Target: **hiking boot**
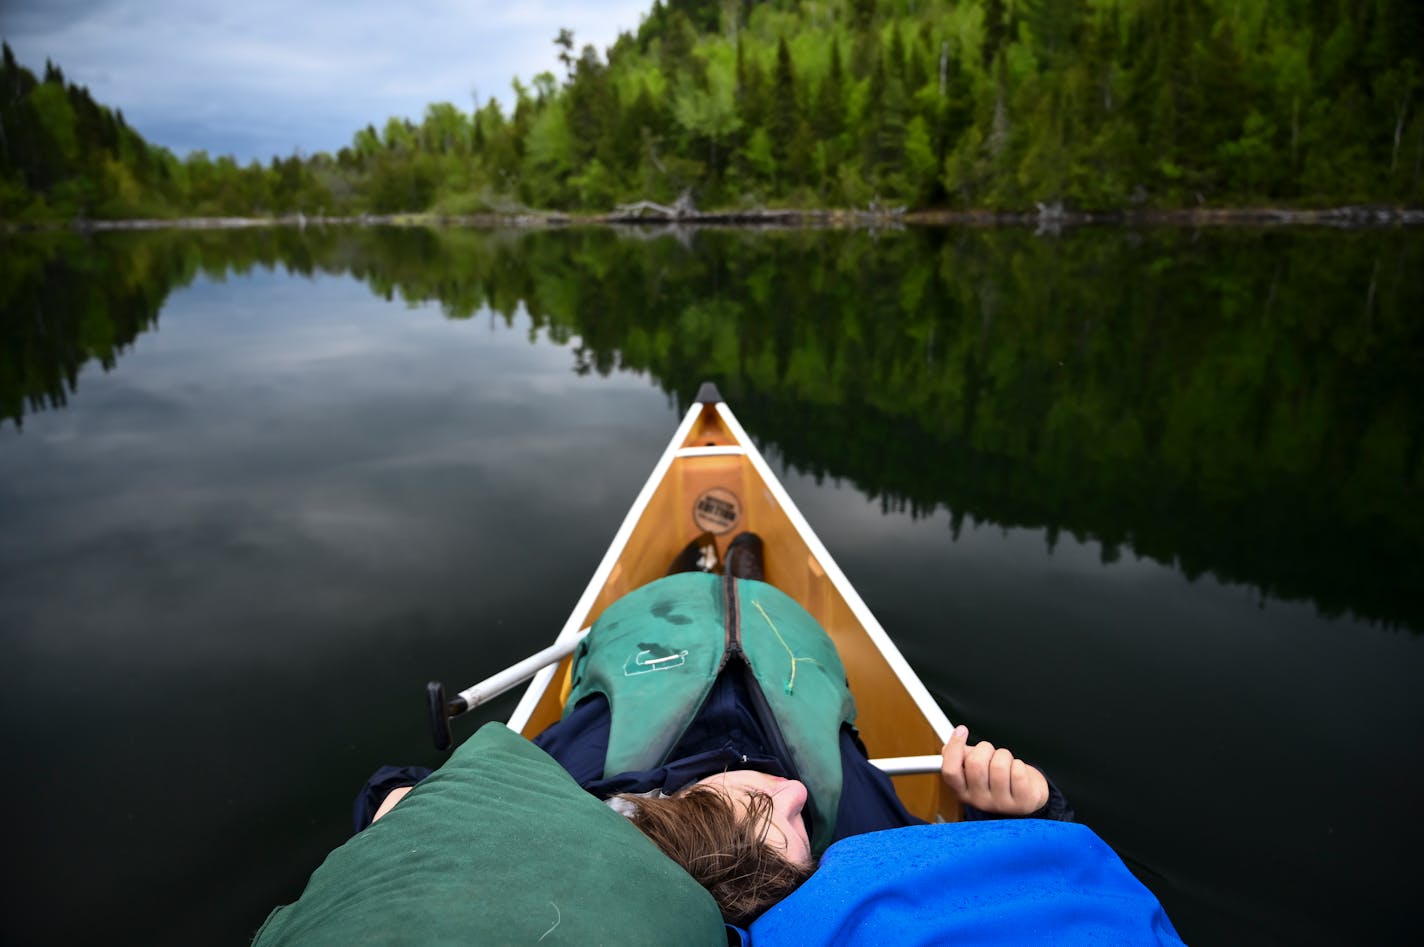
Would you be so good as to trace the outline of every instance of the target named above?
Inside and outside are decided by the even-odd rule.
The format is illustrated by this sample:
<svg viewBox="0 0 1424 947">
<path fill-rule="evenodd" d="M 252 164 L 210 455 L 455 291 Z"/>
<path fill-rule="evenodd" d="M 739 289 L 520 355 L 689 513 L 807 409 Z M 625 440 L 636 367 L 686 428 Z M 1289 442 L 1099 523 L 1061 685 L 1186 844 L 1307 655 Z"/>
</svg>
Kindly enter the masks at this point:
<svg viewBox="0 0 1424 947">
<path fill-rule="evenodd" d="M 736 578 L 764 581 L 763 543 L 759 536 L 751 532 L 743 532 L 733 539 L 728 548 L 723 565 L 725 574 Z"/>
<path fill-rule="evenodd" d="M 674 558 L 667 571 L 667 575 L 690 572 L 699 572 L 710 573 L 716 570 L 718 563 L 715 538 L 711 532 L 705 532 L 693 540 Z"/>
</svg>

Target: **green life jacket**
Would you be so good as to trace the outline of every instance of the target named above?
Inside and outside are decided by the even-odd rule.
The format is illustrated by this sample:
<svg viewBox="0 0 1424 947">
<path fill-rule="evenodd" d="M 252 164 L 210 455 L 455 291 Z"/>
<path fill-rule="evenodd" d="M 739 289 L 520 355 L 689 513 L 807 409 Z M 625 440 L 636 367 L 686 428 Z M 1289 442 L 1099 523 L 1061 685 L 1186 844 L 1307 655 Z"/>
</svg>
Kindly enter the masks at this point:
<svg viewBox="0 0 1424 947">
<path fill-rule="evenodd" d="M 782 743 L 782 761 L 789 761 L 808 790 L 807 813 L 813 851 L 822 852 L 831 842 L 841 790 L 840 726 L 854 721 L 855 711 L 843 666 L 833 643 L 813 618 L 791 598 L 765 582 L 687 572 L 663 578 L 624 596 L 606 609 L 576 652 L 566 715 L 583 697 L 600 692 L 609 702 L 612 721 L 604 777 L 661 766 L 704 703 L 719 672 L 730 662 L 743 662 L 751 674 L 748 688 L 773 741 Z"/>
</svg>

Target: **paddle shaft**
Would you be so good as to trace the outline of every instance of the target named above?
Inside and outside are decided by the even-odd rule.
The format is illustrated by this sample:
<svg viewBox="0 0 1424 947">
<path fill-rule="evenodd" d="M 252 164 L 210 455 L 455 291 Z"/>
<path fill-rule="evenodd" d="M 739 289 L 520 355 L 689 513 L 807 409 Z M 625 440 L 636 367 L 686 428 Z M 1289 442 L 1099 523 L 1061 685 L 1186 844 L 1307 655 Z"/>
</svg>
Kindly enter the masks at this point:
<svg viewBox="0 0 1424 947">
<path fill-rule="evenodd" d="M 536 653 L 460 692 L 452 699 L 446 701 L 443 683 L 433 680 L 426 685 L 433 739 L 438 750 L 447 750 L 452 742 L 448 721 L 482 704 L 529 680 L 546 667 L 556 664 L 572 652 L 589 632 L 585 629 Z"/>
<path fill-rule="evenodd" d="M 940 773 L 942 764 L 942 757 L 938 755 L 924 755 L 918 756 L 874 759 L 870 761 L 872 765 L 891 776 L 931 773 Z"/>
<path fill-rule="evenodd" d="M 430 682 L 427 686 L 433 738 L 437 749 L 448 750 L 452 742 L 449 720 L 500 695 L 531 678 L 544 668 L 557 663 L 573 651 L 588 633 L 586 629 L 565 640 L 552 645 L 460 692 L 451 700 L 446 700 L 443 685 L 437 681 Z M 940 772 L 941 759 L 939 755 L 916 756 L 874 759 L 869 762 L 888 775 L 908 775 Z"/>
</svg>

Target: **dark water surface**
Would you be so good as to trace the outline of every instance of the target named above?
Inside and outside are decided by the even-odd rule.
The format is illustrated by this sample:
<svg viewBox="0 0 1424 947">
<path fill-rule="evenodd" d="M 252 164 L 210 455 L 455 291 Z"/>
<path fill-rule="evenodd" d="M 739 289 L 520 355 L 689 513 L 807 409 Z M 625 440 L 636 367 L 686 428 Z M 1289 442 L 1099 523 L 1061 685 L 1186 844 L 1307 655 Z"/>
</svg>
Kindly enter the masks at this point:
<svg viewBox="0 0 1424 947">
<path fill-rule="evenodd" d="M 632 234 L 604 230 L 520 233 L 397 230 L 268 231 L 0 238 L 0 691 L 8 776 L 5 942 L 244 943 L 273 905 L 294 899 L 323 855 L 346 837 L 352 792 L 380 762 L 435 763 L 421 711 L 425 679 L 464 685 L 547 643 L 566 615 L 700 380 L 716 380 L 847 573 L 953 718 L 1041 765 L 1157 895 L 1189 943 L 1403 942 L 1412 924 L 1424 770 L 1424 597 L 1418 586 L 1424 551 L 1424 238 L 1415 232 L 1079 232 L 1044 238 L 1022 231 Z"/>
</svg>

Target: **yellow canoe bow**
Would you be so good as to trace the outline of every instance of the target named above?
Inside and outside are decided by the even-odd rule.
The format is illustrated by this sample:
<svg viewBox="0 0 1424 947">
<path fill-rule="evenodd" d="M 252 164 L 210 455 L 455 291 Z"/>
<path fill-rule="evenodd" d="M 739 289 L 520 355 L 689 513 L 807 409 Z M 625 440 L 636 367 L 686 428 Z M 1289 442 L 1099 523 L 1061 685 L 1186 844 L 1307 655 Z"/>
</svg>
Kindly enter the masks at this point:
<svg viewBox="0 0 1424 947">
<path fill-rule="evenodd" d="M 549 652 L 566 654 L 608 605 L 629 592 L 664 575 L 667 565 L 683 547 L 706 531 L 716 536 L 719 559 L 734 536 L 750 529 L 763 539 L 766 580 L 798 601 L 827 631 L 841 654 L 858 711 L 857 729 L 876 764 L 891 774 L 898 794 L 910 812 L 929 821 L 956 821 L 960 815 L 959 804 L 937 776 L 937 757 L 952 728 L 948 719 L 825 548 L 713 385 L 705 384 L 639 494 Z M 569 680 L 569 656 L 535 673 L 508 722 L 509 727 L 531 739 L 560 718 Z"/>
</svg>

